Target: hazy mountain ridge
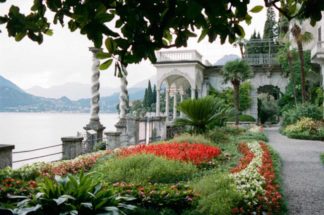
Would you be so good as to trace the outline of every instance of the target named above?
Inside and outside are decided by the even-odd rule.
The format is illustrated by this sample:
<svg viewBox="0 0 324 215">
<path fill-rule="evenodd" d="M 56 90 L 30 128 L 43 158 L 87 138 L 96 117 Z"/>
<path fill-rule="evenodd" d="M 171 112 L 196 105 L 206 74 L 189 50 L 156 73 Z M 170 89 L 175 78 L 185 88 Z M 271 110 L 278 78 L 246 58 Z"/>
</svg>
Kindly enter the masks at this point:
<svg viewBox="0 0 324 215">
<path fill-rule="evenodd" d="M 241 58 L 237 55 L 233 54 L 228 54 L 230 55 L 224 55 L 223 57 L 216 61 L 217 62 L 213 65 L 225 65 L 227 62 L 235 60 Z"/>
<path fill-rule="evenodd" d="M 47 98 L 33 95 L 26 92 L 10 81 L 0 76 L 0 111 L 3 112 L 90 112 L 90 98 L 81 99 L 74 101 L 65 96 L 57 99 L 55 98 Z M 119 93 L 117 92 L 110 96 L 102 97 L 100 101 L 100 106 L 101 112 L 116 112 L 116 107 L 119 102 Z M 129 88 L 129 95 L 131 100 L 139 99 L 143 99 L 145 88 Z"/>
</svg>

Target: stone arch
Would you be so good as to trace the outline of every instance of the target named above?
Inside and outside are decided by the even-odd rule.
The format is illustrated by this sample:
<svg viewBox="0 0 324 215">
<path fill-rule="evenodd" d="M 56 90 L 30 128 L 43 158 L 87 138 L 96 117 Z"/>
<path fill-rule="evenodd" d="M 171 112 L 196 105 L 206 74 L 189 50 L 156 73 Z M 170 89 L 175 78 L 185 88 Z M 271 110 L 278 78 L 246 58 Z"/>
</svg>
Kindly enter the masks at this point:
<svg viewBox="0 0 324 215">
<path fill-rule="evenodd" d="M 189 82 L 190 86 L 192 89 L 196 89 L 195 83 L 194 80 L 191 79 L 187 74 L 176 69 L 174 69 L 169 72 L 161 75 L 157 81 L 157 89 L 160 89 L 162 84 L 168 77 L 175 76 L 179 76 L 185 79 Z M 170 84 L 169 82 L 168 84 Z"/>
</svg>

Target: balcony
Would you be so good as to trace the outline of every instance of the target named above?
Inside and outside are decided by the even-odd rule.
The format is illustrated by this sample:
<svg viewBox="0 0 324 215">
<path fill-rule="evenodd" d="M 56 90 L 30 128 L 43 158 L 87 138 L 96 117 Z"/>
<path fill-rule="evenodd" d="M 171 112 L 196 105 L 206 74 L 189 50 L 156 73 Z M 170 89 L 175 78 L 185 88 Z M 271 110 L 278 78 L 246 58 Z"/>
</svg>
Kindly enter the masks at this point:
<svg viewBox="0 0 324 215">
<path fill-rule="evenodd" d="M 156 53 L 157 58 L 157 62 L 164 62 L 181 61 L 197 61 L 202 62 L 202 55 L 195 50 L 178 50 L 176 51 L 161 51 Z"/>
<path fill-rule="evenodd" d="M 324 41 L 321 41 L 317 42 L 311 51 L 311 59 L 316 62 L 316 61 L 321 60 L 323 61 L 324 59 Z"/>
<path fill-rule="evenodd" d="M 274 65 L 279 64 L 276 58 L 276 54 L 263 54 L 259 53 L 261 54 L 252 54 L 246 55 L 244 60 L 250 65 Z"/>
</svg>

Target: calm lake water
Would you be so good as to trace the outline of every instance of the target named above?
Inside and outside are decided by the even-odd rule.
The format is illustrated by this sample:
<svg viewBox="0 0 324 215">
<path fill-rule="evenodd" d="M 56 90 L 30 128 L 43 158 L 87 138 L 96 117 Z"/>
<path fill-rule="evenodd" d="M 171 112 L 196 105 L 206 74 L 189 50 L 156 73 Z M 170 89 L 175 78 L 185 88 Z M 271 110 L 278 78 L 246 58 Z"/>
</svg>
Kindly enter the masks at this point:
<svg viewBox="0 0 324 215">
<path fill-rule="evenodd" d="M 84 132 L 83 127 L 89 122 L 90 114 L 84 113 L 0 113 L 0 144 L 6 144 L 15 145 L 14 152 L 33 149 L 43 147 L 59 144 L 61 144 L 61 137 L 66 136 L 75 136 L 79 130 L 79 132 Z M 54 153 L 62 151 L 62 147 L 61 146 L 53 148 L 46 149 L 35 152 L 31 152 L 18 154 L 13 154 L 13 161 L 15 161 L 37 156 Z M 100 122 L 106 127 L 106 131 L 111 130 L 115 130 L 114 124 L 118 121 L 118 114 L 100 114 Z M 38 161 L 51 161 L 60 159 L 62 155 L 54 155 L 49 157 L 37 159 L 31 161 L 14 163 L 12 167 L 16 168 L 27 163 L 32 163 Z"/>
</svg>

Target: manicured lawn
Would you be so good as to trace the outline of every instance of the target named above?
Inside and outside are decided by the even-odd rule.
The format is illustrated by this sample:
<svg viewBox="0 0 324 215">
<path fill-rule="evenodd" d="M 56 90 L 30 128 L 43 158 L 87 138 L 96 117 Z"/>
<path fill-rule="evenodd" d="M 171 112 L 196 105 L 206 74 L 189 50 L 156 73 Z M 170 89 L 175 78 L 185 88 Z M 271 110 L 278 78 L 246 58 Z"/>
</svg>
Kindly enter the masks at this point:
<svg viewBox="0 0 324 215">
<path fill-rule="evenodd" d="M 127 214 L 166 214 L 170 215 L 179 214 L 191 215 L 208 214 L 244 214 L 261 213 L 284 214 L 284 203 L 280 188 L 280 159 L 265 142 L 267 138 L 263 133 L 232 128 L 217 128 L 202 135 L 195 135 L 183 134 L 171 140 L 147 145 L 143 145 L 122 149 L 114 153 L 107 151 L 85 155 L 71 161 L 65 161 L 48 164 L 36 164 L 16 170 L 6 169 L 0 171 L 0 206 L 14 209 L 18 211 L 34 210 L 41 214 L 45 214 L 52 210 L 54 214 L 72 211 L 76 211 L 80 214 L 95 214 L 122 211 Z M 8 198 L 7 194 L 14 195 L 25 195 L 30 201 L 26 200 L 23 204 L 16 205 L 22 198 Z"/>
</svg>

